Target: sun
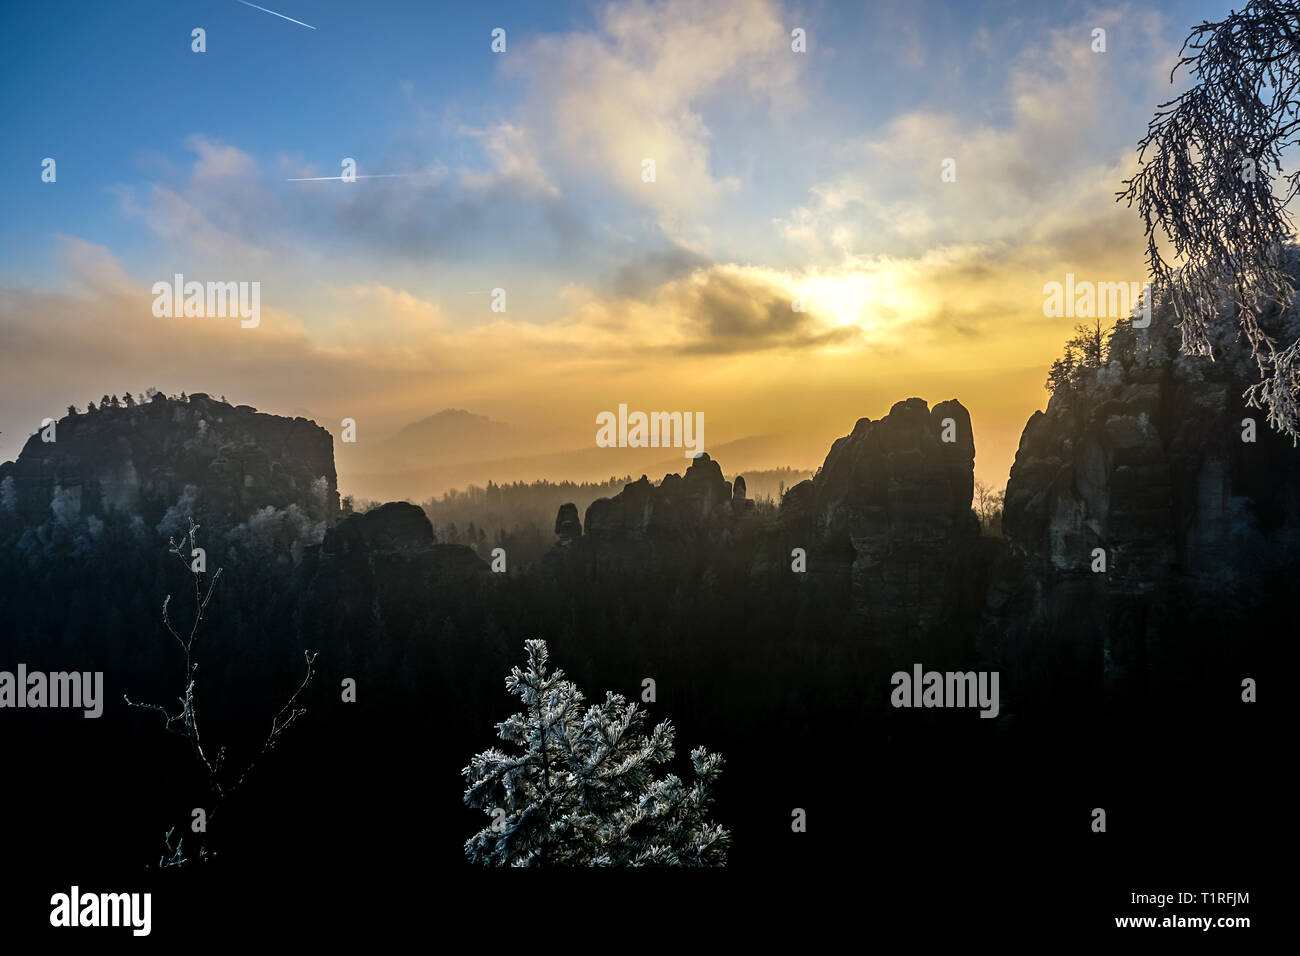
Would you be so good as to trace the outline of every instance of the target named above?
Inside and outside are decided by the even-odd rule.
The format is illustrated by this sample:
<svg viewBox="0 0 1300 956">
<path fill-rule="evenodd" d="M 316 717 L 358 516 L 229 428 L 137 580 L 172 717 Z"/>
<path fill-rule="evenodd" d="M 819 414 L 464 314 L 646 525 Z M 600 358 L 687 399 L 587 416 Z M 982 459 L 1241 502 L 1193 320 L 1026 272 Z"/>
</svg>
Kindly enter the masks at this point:
<svg viewBox="0 0 1300 956">
<path fill-rule="evenodd" d="M 871 301 L 869 277 L 860 275 L 844 276 L 824 276 L 808 279 L 799 288 L 810 312 L 822 315 L 839 327 L 860 325 Z"/>
</svg>

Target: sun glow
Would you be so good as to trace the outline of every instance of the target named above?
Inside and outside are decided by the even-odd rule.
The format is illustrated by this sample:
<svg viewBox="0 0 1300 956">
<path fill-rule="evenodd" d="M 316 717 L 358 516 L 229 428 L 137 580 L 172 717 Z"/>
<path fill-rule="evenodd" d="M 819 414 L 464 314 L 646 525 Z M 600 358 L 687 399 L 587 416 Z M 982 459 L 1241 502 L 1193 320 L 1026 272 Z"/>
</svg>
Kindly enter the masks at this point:
<svg viewBox="0 0 1300 956">
<path fill-rule="evenodd" d="M 879 327 L 878 317 L 881 311 L 905 314 L 907 296 L 896 288 L 891 273 L 854 273 L 840 276 L 821 276 L 808 279 L 801 283 L 797 292 L 803 299 L 806 310 L 824 319 L 828 325 L 841 328 L 855 326 L 867 330 Z"/>
</svg>

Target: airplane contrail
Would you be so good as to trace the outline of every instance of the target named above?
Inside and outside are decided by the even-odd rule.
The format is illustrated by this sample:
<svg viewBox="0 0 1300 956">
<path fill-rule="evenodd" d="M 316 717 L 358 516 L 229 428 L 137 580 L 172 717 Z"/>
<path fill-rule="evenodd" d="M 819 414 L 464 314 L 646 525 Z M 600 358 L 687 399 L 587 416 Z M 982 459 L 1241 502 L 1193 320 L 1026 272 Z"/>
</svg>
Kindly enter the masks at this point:
<svg viewBox="0 0 1300 956">
<path fill-rule="evenodd" d="M 356 174 L 353 178 L 357 179 L 374 178 L 400 178 L 414 176 L 420 174 L 410 173 L 405 174 Z M 285 181 L 297 182 L 298 181 L 323 181 L 342 180 L 344 176 L 323 177 L 313 177 L 289 178 Z"/>
<path fill-rule="evenodd" d="M 306 27 L 315 31 L 317 28 L 313 26 L 260 6 L 252 3 L 247 0 L 238 0 L 240 3 L 287 20 L 290 22 Z"/>
</svg>

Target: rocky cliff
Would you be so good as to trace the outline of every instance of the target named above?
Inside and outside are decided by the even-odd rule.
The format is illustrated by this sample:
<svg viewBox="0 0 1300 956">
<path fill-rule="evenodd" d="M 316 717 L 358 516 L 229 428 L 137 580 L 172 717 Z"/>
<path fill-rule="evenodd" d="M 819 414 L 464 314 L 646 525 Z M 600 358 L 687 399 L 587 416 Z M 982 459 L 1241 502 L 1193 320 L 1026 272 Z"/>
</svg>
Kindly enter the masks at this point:
<svg viewBox="0 0 1300 956">
<path fill-rule="evenodd" d="M 386 577 L 385 571 L 404 565 L 411 567 L 417 574 L 428 573 L 441 580 L 488 571 L 488 565 L 467 546 L 435 543 L 432 525 L 422 509 L 407 502 L 390 502 L 363 513 L 351 514 L 326 531 L 319 555 L 322 562 L 335 564 L 354 577 Z"/>
<path fill-rule="evenodd" d="M 720 466 L 705 453 L 693 460 L 683 476 L 669 474 L 657 485 L 652 485 L 646 476 L 626 486 L 623 492 L 611 499 L 601 498 L 589 505 L 584 525 L 586 535 L 593 538 L 626 541 L 673 538 L 723 530 L 733 524 L 737 512 L 732 507 L 732 484 L 724 479 Z"/>
<path fill-rule="evenodd" d="M 630 570 L 668 561 L 679 567 L 687 560 L 707 559 L 712 555 L 724 561 L 735 559 L 738 538 L 747 538 L 754 528 L 754 502 L 746 499 L 743 478 L 738 478 L 735 486 L 724 478 L 720 465 L 705 453 L 694 459 L 683 475 L 668 474 L 657 485 L 644 475 L 612 498 L 599 498 L 588 507 L 584 521 L 579 521 L 576 505 L 562 504 L 557 514 L 555 531 L 559 540 L 546 562 L 553 567 L 557 561 L 577 560 Z"/>
<path fill-rule="evenodd" d="M 456 630 L 450 622 L 464 618 L 464 610 L 492 608 L 494 577 L 485 562 L 466 546 L 435 543 L 432 526 L 422 509 L 407 502 L 390 502 L 362 514 L 350 514 L 325 533 L 323 543 L 304 560 L 302 572 L 302 626 L 322 655 L 332 680 L 350 676 L 367 689 L 365 693 L 398 691 L 417 699 L 429 689 L 416 683 L 416 674 L 441 671 L 440 655 L 456 654 L 482 668 L 502 665 L 501 655 L 487 653 L 473 629 Z M 433 640 L 429 632 L 430 621 L 439 625 Z"/>
<path fill-rule="evenodd" d="M 984 661 L 1006 674 L 1007 713 L 1067 690 L 1090 696 L 1101 687 L 1120 699 L 1182 684 L 1201 687 L 1216 669 L 1239 682 L 1235 667 L 1279 620 L 1300 560 L 1300 454 L 1240 398 L 1251 379 L 1249 365 L 1229 350 L 1217 361 L 1179 356 L 1173 327 L 1159 314 L 1153 331 L 1142 331 L 1101 366 L 1079 370 L 1026 425 L 1007 489 L 1001 539 L 983 537 L 971 510 L 975 445 L 970 416 L 958 401 L 901 400 L 880 420 L 865 418 L 834 443 L 815 477 L 788 490 L 777 513 L 748 500 L 741 475 L 730 482 L 707 453 L 655 485 L 645 476 L 580 514 L 572 504 L 558 510 L 549 576 L 525 582 L 533 600 L 561 605 L 585 596 L 594 573 L 674 578 L 679 591 L 724 586 L 747 606 L 800 614 L 823 605 L 847 636 L 903 660 Z M 26 525 L 112 514 L 140 515 L 151 528 L 199 501 L 227 525 L 229 543 L 253 562 L 280 545 L 254 518 L 265 510 L 310 512 L 311 535 L 291 534 L 311 606 L 324 616 L 314 625 L 342 633 L 361 620 L 395 634 L 422 600 L 477 601 L 508 577 L 493 575 L 470 549 L 435 544 L 428 518 L 414 505 L 395 503 L 339 521 L 331 436 L 310 421 L 265 415 L 200 395 L 68 416 L 29 440 L 17 461 L 0 465 L 0 514 L 19 540 Z"/>
<path fill-rule="evenodd" d="M 1241 347 L 1225 342 L 1217 361 L 1177 354 L 1176 328 L 1160 314 L 1149 330 L 1138 330 L 1134 343 L 1100 367 L 1081 370 L 1073 385 L 1056 390 L 1045 412 L 1034 413 L 1024 431 L 1006 491 L 1003 529 L 1009 548 L 995 568 L 982 644 L 988 652 L 1032 676 L 1092 674 L 1114 699 L 1152 691 L 1154 682 L 1169 687 L 1230 662 L 1268 624 L 1275 583 L 1291 576 L 1300 565 L 1300 452 L 1269 428 L 1261 411 L 1247 407 L 1241 393 L 1254 379 Z M 1219 626 L 1223 627 L 1222 642 L 1193 639 Z"/>
<path fill-rule="evenodd" d="M 139 514 L 152 526 L 191 488 L 202 490 L 204 507 L 225 526 L 234 526 L 264 507 L 285 508 L 294 503 L 311 511 L 318 520 L 333 522 L 339 506 L 332 437 L 314 422 L 259 413 L 247 405 L 233 406 L 200 393 L 184 401 L 156 395 L 151 401 L 133 407 L 110 407 L 66 417 L 29 438 L 16 461 L 0 464 L 0 493 L 8 510 L 33 523 L 50 519 L 52 506 L 78 517 L 115 511 Z"/>
<path fill-rule="evenodd" d="M 488 565 L 466 546 L 435 543 L 432 526 L 422 509 L 407 502 L 390 502 L 362 514 L 351 514 L 326 531 L 323 542 L 304 572 L 308 582 L 309 605 L 320 608 L 325 618 L 336 621 L 369 614 L 376 600 L 393 613 L 406 613 L 413 601 L 425 601 L 433 587 L 457 587 L 488 573 Z"/>
<path fill-rule="evenodd" d="M 749 564 L 751 576 L 772 586 L 792 569 L 795 548 L 804 550 L 807 571 L 793 578 L 847 582 L 855 630 L 868 642 L 903 656 L 935 652 L 956 663 L 980 660 L 1005 672 L 1012 707 L 1076 692 L 1091 699 L 1102 689 L 1115 701 L 1203 684 L 1210 671 L 1235 667 L 1282 618 L 1285 591 L 1300 566 L 1300 452 L 1270 429 L 1260 411 L 1246 407 L 1241 393 L 1253 381 L 1249 362 L 1225 343 L 1217 361 L 1179 355 L 1176 328 L 1166 321 L 1115 347 L 1103 366 L 1082 369 L 1027 423 L 1006 492 L 1002 539 L 983 537 L 971 509 L 975 447 L 969 414 L 955 399 L 930 408 L 918 397 L 899 402 L 878 422 L 865 418 L 834 444 L 817 476 L 787 491 L 777 518 L 755 516 L 738 477 L 734 490 L 707 456 L 655 487 L 645 477 L 588 509 L 584 532 L 571 505 L 560 509 L 553 562 L 580 553 L 590 565 L 648 567 L 666 555 L 709 553 L 713 567 L 725 559 Z"/>
<path fill-rule="evenodd" d="M 932 411 L 921 398 L 898 402 L 881 420 L 861 419 L 850 434 L 836 441 L 817 475 L 787 491 L 777 520 L 759 516 L 746 494 L 743 475 L 727 483 L 717 462 L 702 454 L 683 475 L 668 475 L 656 486 L 644 476 L 615 497 L 593 502 L 581 527 L 571 504 L 560 508 L 555 528 L 560 540 L 551 560 L 577 552 L 605 566 L 722 549 L 732 560 L 749 561 L 756 577 L 785 572 L 792 566 L 794 548 L 804 551 L 806 574 L 819 579 L 848 578 L 852 591 L 852 610 L 861 617 L 866 640 L 883 640 L 930 635 L 978 615 L 978 524 L 971 511 L 975 446 L 968 411 L 956 400 L 939 403 Z"/>
<path fill-rule="evenodd" d="M 879 422 L 863 417 L 848 436 L 836 440 L 817 476 L 790 489 L 782 503 L 781 536 L 789 543 L 806 542 L 810 571 L 819 563 L 848 563 L 855 611 L 865 618 L 868 638 L 881 639 L 928 634 L 969 614 L 972 598 L 967 584 L 973 579 L 980 528 L 971 510 L 975 448 L 968 411 L 956 400 L 941 402 L 932 409 L 919 397 L 896 403 Z"/>
</svg>

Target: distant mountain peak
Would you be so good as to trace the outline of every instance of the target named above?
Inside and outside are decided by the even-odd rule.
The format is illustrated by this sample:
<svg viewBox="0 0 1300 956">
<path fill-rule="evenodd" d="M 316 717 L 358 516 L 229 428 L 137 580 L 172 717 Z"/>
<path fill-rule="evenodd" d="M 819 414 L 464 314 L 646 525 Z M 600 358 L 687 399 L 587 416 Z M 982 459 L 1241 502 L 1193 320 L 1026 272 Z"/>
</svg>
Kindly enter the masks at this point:
<svg viewBox="0 0 1300 956">
<path fill-rule="evenodd" d="M 499 436 L 516 431 L 515 426 L 474 413 L 465 409 L 447 408 L 403 426 L 394 437 L 411 436 L 430 431 L 453 429 L 463 431 L 473 429 L 485 434 Z"/>
</svg>

